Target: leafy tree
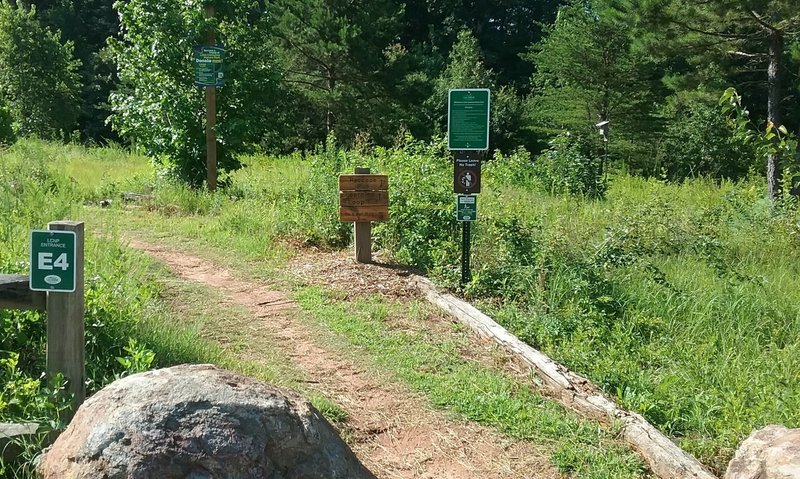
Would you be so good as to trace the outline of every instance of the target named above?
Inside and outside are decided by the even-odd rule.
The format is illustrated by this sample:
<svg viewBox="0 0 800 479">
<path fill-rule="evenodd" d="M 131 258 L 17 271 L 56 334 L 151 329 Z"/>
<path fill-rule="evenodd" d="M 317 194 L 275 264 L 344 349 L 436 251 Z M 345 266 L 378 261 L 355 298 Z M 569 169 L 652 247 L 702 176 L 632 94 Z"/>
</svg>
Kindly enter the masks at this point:
<svg viewBox="0 0 800 479">
<path fill-rule="evenodd" d="M 122 40 L 111 42 L 122 85 L 110 96 L 113 109 L 112 125 L 121 135 L 143 149 L 159 164 L 169 169 L 194 186 L 199 186 L 206 177 L 206 154 L 204 100 L 203 90 L 193 85 L 192 47 L 203 43 L 207 30 L 212 26 L 216 29 L 218 42 L 225 46 L 225 85 L 217 89 L 217 110 L 218 164 L 221 172 L 234 170 L 240 166 L 237 155 L 247 151 L 273 129 L 275 98 L 280 95 L 279 71 L 275 70 L 273 52 L 263 39 L 271 29 L 270 20 L 260 3 L 247 0 L 218 0 L 213 5 L 217 14 L 211 19 L 204 18 L 204 7 L 200 2 L 163 2 L 159 0 L 131 0 L 118 3 L 122 29 Z"/>
<path fill-rule="evenodd" d="M 540 128 L 551 134 L 563 128 L 576 134 L 597 136 L 593 126 L 600 122 L 610 121 L 611 149 L 619 154 L 646 156 L 641 152 L 650 142 L 650 136 L 659 129 L 654 116 L 654 107 L 659 99 L 658 66 L 647 56 L 633 48 L 630 26 L 614 16 L 601 4 L 576 1 L 560 9 L 556 20 L 543 40 L 532 48 L 526 58 L 537 66 L 537 71 L 533 78 L 535 118 Z M 642 170 L 648 165 L 639 165 Z"/>
<path fill-rule="evenodd" d="M 511 85 L 523 91 L 527 86 L 534 67 L 519 56 L 533 43 L 540 41 L 544 33 L 542 26 L 553 21 L 559 5 L 564 0 L 541 0 L 534 2 L 527 0 L 472 0 L 468 2 L 453 0 L 406 0 L 402 20 L 403 25 L 400 36 L 400 43 L 410 51 L 415 51 L 415 47 L 423 46 L 425 56 L 432 60 L 426 65 L 433 69 L 425 72 L 432 77 L 436 77 L 444 66 L 447 54 L 458 41 L 458 33 L 465 29 L 470 31 L 480 45 L 486 67 L 496 73 L 498 85 Z"/>
<path fill-rule="evenodd" d="M 787 94 L 787 46 L 793 43 L 800 34 L 800 13 L 795 0 L 710 0 L 701 2 L 686 0 L 616 0 L 622 10 L 640 16 L 646 28 L 655 28 L 663 46 L 695 54 L 687 56 L 690 61 L 694 55 L 694 65 L 721 64 L 731 80 L 748 85 L 751 95 L 759 95 L 757 85 L 763 86 L 766 122 L 776 128 L 784 125 Z M 767 164 L 768 193 L 771 199 L 777 197 L 780 189 L 781 168 L 779 154 L 770 154 Z"/>
<path fill-rule="evenodd" d="M 435 131 L 443 133 L 446 131 L 448 90 L 452 88 L 487 88 L 491 89 L 490 140 L 490 148 L 510 151 L 527 140 L 524 122 L 525 103 L 510 86 L 498 86 L 497 74 L 485 67 L 482 52 L 476 38 L 467 29 L 458 33 L 458 40 L 451 50 L 446 68 L 436 80 L 433 94 L 428 100 L 426 104 L 435 123 Z"/>
<path fill-rule="evenodd" d="M 79 72 L 83 87 L 80 93 L 80 112 L 78 120 L 78 127 L 84 139 L 99 141 L 116 138 L 106 120 L 110 112 L 108 98 L 117 81 L 113 60 L 106 50 L 108 39 L 119 37 L 119 17 L 114 7 L 114 0 L 36 0 L 37 9 L 40 13 L 43 23 L 61 32 L 62 38 L 73 43 L 75 57 L 82 63 Z"/>
<path fill-rule="evenodd" d="M 61 42 L 59 33 L 41 26 L 37 18 L 35 6 L 27 9 L 0 3 L 0 93 L 7 104 L 14 121 L 15 131 L 21 135 L 37 135 L 46 139 L 64 138 L 74 127 L 79 112 L 78 101 L 81 86 L 77 72 L 80 63 L 73 58 L 73 47 L 71 42 Z"/>
</svg>

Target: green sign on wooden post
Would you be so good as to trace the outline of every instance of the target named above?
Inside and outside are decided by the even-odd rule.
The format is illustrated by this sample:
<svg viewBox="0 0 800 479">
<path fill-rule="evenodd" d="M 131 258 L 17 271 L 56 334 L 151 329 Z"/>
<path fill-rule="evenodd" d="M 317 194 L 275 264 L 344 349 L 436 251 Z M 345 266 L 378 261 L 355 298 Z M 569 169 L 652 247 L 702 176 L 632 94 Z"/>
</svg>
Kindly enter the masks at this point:
<svg viewBox="0 0 800 479">
<path fill-rule="evenodd" d="M 31 234 L 31 254 L 30 289 L 35 291 L 72 292 L 76 291 L 76 233 L 69 231 L 33 230 Z"/>
<path fill-rule="evenodd" d="M 448 150 L 488 150 L 489 140 L 490 89 L 450 89 L 448 97 Z"/>
<path fill-rule="evenodd" d="M 194 86 L 213 87 L 217 87 L 222 86 L 224 75 L 224 48 L 220 46 L 195 46 L 193 49 L 193 58 L 195 79 Z"/>
<path fill-rule="evenodd" d="M 458 221 L 477 221 L 477 196 L 473 195 L 457 195 L 457 204 L 456 215 Z"/>
</svg>

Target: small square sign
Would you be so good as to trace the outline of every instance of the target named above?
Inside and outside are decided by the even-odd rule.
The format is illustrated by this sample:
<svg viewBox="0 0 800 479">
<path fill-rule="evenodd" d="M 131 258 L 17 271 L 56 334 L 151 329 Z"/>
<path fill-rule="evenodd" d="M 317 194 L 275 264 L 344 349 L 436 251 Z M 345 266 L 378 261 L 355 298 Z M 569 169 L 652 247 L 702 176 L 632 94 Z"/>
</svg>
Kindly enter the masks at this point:
<svg viewBox="0 0 800 479">
<path fill-rule="evenodd" d="M 457 200 L 456 216 L 458 221 L 476 221 L 477 217 L 477 196 L 473 195 L 458 195 Z"/>
<path fill-rule="evenodd" d="M 38 291 L 65 292 L 74 292 L 76 288 L 76 234 L 71 231 L 35 230 L 31 232 L 31 267 L 29 284 L 31 290 Z"/>
</svg>

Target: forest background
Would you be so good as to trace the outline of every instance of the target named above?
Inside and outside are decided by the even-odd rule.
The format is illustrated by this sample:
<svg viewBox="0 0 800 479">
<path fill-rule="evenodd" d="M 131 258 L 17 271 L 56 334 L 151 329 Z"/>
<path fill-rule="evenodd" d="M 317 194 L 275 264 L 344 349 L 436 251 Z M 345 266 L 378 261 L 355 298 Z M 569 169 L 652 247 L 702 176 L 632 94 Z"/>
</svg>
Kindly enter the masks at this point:
<svg viewBox="0 0 800 479">
<path fill-rule="evenodd" d="M 236 0 L 169 2 L 145 0 L 6 0 L 0 10 L 0 138 L 7 143 L 26 135 L 99 144 L 122 141 L 131 144 L 197 186 L 205 177 L 204 105 L 202 89 L 192 86 L 191 46 L 203 44 L 210 27 L 217 31 L 217 42 L 226 46 L 226 84 L 218 90 L 221 168 L 231 170 L 238 168 L 237 154 L 248 152 L 284 153 L 312 149 L 334 133 L 340 145 L 391 145 L 408 134 L 423 141 L 444 133 L 448 87 L 487 87 L 493 90 L 491 149 L 509 153 L 522 148 L 534 154 L 544 151 L 557 135 L 570 132 L 566 143 L 588 158 L 582 174 L 594 178 L 606 163 L 634 174 L 677 181 L 696 176 L 739 179 L 751 172 L 768 176 L 770 196 L 778 195 L 783 174 L 791 174 L 796 160 L 787 143 L 800 126 L 800 105 L 796 98 L 800 84 L 800 10 L 790 1 L 715 1 L 699 3 L 682 0 L 521 1 L 383 0 L 364 2 L 324 0 Z M 717 101 L 729 86 L 737 90 L 727 94 L 729 115 L 722 115 Z M 608 143 L 604 142 L 595 125 L 609 120 Z M 216 7 L 213 19 L 203 15 L 206 4 Z M 596 189 L 582 181 L 583 193 Z"/>
</svg>

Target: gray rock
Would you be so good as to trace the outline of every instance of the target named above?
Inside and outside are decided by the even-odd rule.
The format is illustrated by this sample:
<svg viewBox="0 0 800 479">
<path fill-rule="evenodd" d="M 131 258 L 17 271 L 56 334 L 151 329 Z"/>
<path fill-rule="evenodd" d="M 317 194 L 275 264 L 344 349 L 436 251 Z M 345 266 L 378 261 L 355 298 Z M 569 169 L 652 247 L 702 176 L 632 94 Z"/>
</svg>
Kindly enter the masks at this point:
<svg viewBox="0 0 800 479">
<path fill-rule="evenodd" d="M 95 394 L 80 407 L 69 426 L 43 458 L 38 470 L 44 479 L 123 479 L 301 479 L 374 478 L 339 437 L 331 426 L 308 402 L 293 394 L 210 365 L 184 365 L 133 375 L 114 382 Z"/>
<path fill-rule="evenodd" d="M 788 429 L 783 426 L 771 425 L 753 433 L 744 441 L 740 445 L 733 459 L 728 466 L 724 479 L 800 479 L 800 429 Z"/>
</svg>

